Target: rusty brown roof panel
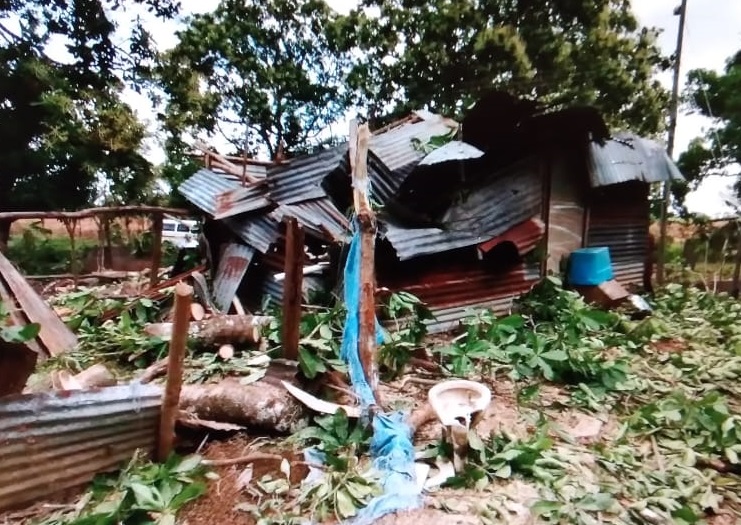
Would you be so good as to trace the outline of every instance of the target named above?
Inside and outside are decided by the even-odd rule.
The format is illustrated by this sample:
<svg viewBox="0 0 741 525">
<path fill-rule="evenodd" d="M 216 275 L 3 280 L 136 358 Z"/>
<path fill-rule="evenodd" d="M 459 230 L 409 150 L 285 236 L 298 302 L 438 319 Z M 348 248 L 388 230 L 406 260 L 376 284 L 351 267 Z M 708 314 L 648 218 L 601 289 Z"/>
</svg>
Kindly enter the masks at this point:
<svg viewBox="0 0 741 525">
<path fill-rule="evenodd" d="M 31 502 L 64 489 L 87 483 L 98 473 L 114 470 L 130 459 L 137 449 L 153 452 L 156 442 L 162 391 L 156 386 L 135 384 L 85 391 L 59 392 L 13 396 L 0 400 L 0 509 Z"/>
<path fill-rule="evenodd" d="M 255 253 L 254 248 L 242 244 L 230 243 L 225 249 L 220 261 L 213 284 L 213 290 L 212 294 L 215 305 L 223 312 L 227 312 L 236 294 L 237 290 L 245 275 Z"/>
<path fill-rule="evenodd" d="M 406 228 L 390 222 L 386 222 L 384 235 L 392 245 L 401 261 L 424 255 L 431 254 L 479 244 L 505 232 L 510 228 L 540 213 L 542 197 L 541 173 L 535 163 L 527 162 L 510 168 L 500 177 L 483 187 L 472 190 L 465 201 L 450 208 L 441 222 L 447 228 Z"/>
<path fill-rule="evenodd" d="M 495 274 L 486 271 L 483 267 L 472 265 L 436 270 L 432 269 L 424 271 L 424 275 L 412 282 L 401 281 L 386 285 L 392 290 L 404 290 L 418 296 L 437 317 L 429 323 L 429 329 L 433 332 L 445 331 L 457 326 L 458 322 L 469 315 L 469 311 L 482 308 L 490 308 L 498 314 L 505 313 L 510 307 L 513 300 L 529 290 L 540 278 L 539 264 L 520 264 L 508 272 Z"/>
<path fill-rule="evenodd" d="M 178 191 L 190 202 L 203 211 L 212 216 L 216 213 L 216 199 L 217 195 L 240 188 L 240 184 L 234 180 L 230 180 L 222 174 L 215 173 L 207 169 L 201 169 L 185 181 L 178 187 Z"/>
<path fill-rule="evenodd" d="M 218 220 L 268 207 L 272 204 L 267 197 L 267 189 L 266 185 L 262 183 L 258 183 L 243 187 L 234 188 L 218 194 L 215 198 L 215 204 L 214 219 Z"/>
</svg>

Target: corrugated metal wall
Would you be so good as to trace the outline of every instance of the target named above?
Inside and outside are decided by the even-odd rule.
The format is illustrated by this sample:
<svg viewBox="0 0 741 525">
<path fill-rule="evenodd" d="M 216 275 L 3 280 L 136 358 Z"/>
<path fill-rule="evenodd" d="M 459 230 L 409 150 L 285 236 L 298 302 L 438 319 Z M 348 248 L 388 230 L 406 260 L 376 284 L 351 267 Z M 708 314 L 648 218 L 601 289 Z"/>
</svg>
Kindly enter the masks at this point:
<svg viewBox="0 0 741 525">
<path fill-rule="evenodd" d="M 88 482 L 98 473 L 114 470 L 130 459 L 137 449 L 153 452 L 156 442 L 162 393 L 158 386 L 133 384 L 88 391 L 54 392 L 10 397 L 0 403 L 0 510 L 27 503 L 67 488 L 78 486 Z"/>
<path fill-rule="evenodd" d="M 593 190 L 590 199 L 586 245 L 592 247 L 605 246 L 609 248 L 616 280 L 625 285 L 641 285 L 648 247 L 649 215 L 649 185 L 641 182 L 631 182 L 604 187 Z"/>
</svg>

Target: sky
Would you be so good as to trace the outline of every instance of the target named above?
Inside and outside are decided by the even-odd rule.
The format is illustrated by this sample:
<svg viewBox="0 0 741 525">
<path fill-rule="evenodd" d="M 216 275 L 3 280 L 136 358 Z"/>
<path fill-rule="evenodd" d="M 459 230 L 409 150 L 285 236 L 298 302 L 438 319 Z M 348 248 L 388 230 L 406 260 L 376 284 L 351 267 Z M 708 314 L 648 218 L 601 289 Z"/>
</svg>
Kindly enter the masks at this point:
<svg viewBox="0 0 741 525">
<path fill-rule="evenodd" d="M 741 0 L 688 0 L 684 43 L 681 72 L 683 87 L 686 72 L 694 68 L 723 69 L 726 59 L 741 48 Z M 681 0 L 633 0 L 633 9 L 642 25 L 661 29 L 659 44 L 666 55 L 675 51 L 679 17 L 672 13 Z M 717 217 L 728 215 L 733 211 L 723 203 L 730 198 L 728 178 L 716 177 L 706 181 L 699 189 L 688 196 L 687 203 L 690 210 Z M 710 123 L 708 119 L 688 113 L 687 108 L 681 108 L 677 126 L 675 144 L 675 158 L 679 155 L 693 138 L 703 135 Z M 142 12 L 143 18 L 151 20 L 149 25 L 159 49 L 168 49 L 177 43 L 175 33 L 180 25 L 180 21 L 161 22 Z M 154 113 L 146 97 L 129 91 L 126 97 L 141 117 L 155 130 Z M 219 0 L 180 0 L 183 8 L 181 16 L 213 10 Z M 153 162 L 161 162 L 164 157 L 155 137 L 148 142 L 148 155 Z M 356 0 L 327 0 L 328 4 L 339 12 L 347 12 L 356 4 Z M 671 73 L 667 72 L 659 78 L 670 89 L 672 80 Z M 63 46 L 53 46 L 59 49 Z"/>
</svg>

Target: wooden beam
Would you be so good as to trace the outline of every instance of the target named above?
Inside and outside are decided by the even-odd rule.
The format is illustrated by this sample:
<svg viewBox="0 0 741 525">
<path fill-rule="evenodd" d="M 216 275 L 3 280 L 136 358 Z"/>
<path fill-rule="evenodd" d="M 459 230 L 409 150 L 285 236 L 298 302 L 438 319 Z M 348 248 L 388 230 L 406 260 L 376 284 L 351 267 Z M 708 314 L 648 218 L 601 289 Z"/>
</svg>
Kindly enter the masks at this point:
<svg viewBox="0 0 741 525">
<path fill-rule="evenodd" d="M 283 284 L 283 324 L 282 328 L 283 358 L 297 361 L 300 335 L 301 308 L 304 252 L 304 233 L 294 217 L 289 217 L 286 222 L 285 260 L 284 264 L 285 278 Z"/>
<path fill-rule="evenodd" d="M 157 213 L 174 215 L 179 216 L 187 216 L 193 214 L 189 210 L 178 208 L 173 208 L 154 206 L 133 206 L 104 207 L 92 208 L 75 211 L 66 212 L 62 211 L 31 211 L 9 212 L 0 212 L 0 220 L 44 219 L 55 219 L 59 220 L 66 219 L 76 219 L 91 218 L 96 216 L 105 215 L 119 216 L 128 215 L 147 215 Z"/>
<path fill-rule="evenodd" d="M 74 348 L 77 344 L 77 339 L 73 332 L 65 325 L 48 304 L 35 291 L 8 259 L 0 254 L 0 278 L 5 284 L 4 289 L 15 298 L 24 316 L 32 323 L 39 323 L 40 331 L 37 339 L 49 355 L 56 356 Z"/>
<path fill-rule="evenodd" d="M 376 360 L 375 274 L 374 264 L 375 250 L 375 242 L 377 227 L 375 215 L 371 208 L 368 192 L 368 179 L 367 158 L 370 134 L 367 123 L 357 128 L 357 144 L 353 175 L 354 202 L 360 230 L 361 243 L 360 292 L 359 333 L 359 355 L 365 374 L 366 379 L 374 394 L 377 403 L 381 404 L 378 391 L 378 374 Z M 351 128 L 351 137 L 353 132 Z"/>
<path fill-rule="evenodd" d="M 181 282 L 176 285 L 175 294 L 173 332 L 169 347 L 166 388 L 164 394 L 162 406 L 157 454 L 160 463 L 166 460 L 173 448 L 175 425 L 179 409 L 180 395 L 182 387 L 183 366 L 188 336 L 190 309 L 193 291 L 192 287 Z"/>
<path fill-rule="evenodd" d="M 157 285 L 159 277 L 159 269 L 161 264 L 162 252 L 162 239 L 163 217 L 162 213 L 155 213 L 152 218 L 153 236 L 152 257 L 150 275 L 150 288 L 153 288 Z"/>
</svg>

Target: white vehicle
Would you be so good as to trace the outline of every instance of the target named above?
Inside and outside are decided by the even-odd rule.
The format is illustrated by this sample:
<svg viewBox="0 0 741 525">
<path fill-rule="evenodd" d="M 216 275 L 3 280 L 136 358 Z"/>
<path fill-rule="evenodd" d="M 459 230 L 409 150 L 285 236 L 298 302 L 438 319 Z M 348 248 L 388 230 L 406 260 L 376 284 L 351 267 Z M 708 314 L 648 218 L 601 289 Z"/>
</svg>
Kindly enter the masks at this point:
<svg viewBox="0 0 741 525">
<path fill-rule="evenodd" d="M 198 246 L 197 236 L 200 231 L 199 222 L 195 220 L 171 218 L 163 218 L 162 231 L 162 242 L 168 242 L 179 248 L 193 248 Z"/>
</svg>

